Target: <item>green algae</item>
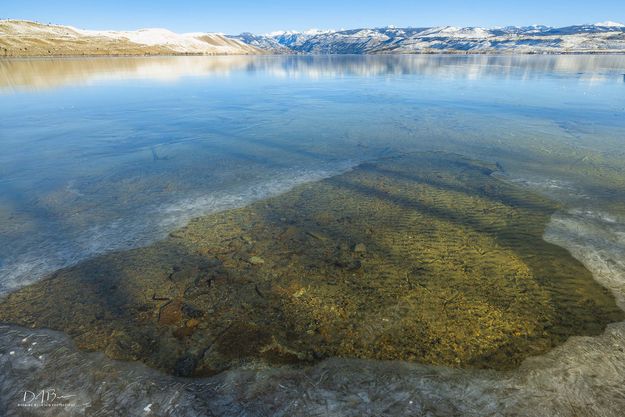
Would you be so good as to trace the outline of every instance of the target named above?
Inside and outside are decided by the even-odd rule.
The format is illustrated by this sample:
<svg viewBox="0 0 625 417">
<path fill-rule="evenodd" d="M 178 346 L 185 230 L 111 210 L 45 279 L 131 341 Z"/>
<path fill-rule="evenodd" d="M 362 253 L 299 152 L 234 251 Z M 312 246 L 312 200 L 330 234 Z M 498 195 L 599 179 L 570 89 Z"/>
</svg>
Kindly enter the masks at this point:
<svg viewBox="0 0 625 417">
<path fill-rule="evenodd" d="M 597 335 L 609 324 L 624 318 L 610 294 L 594 281 L 590 273 L 565 250 L 542 240 L 545 226 L 558 207 L 554 202 L 491 176 L 497 167 L 445 153 L 418 153 L 363 164 L 348 173 L 297 188 L 285 194 L 236 209 L 197 218 L 162 241 L 148 247 L 103 255 L 57 272 L 49 278 L 11 294 L 0 305 L 0 321 L 61 330 L 70 334 L 80 348 L 103 351 L 112 358 L 143 361 L 151 366 L 184 376 L 206 375 L 244 364 L 308 363 L 334 356 L 412 361 L 462 367 L 510 369 L 528 356 L 544 353 L 573 335 Z"/>
</svg>

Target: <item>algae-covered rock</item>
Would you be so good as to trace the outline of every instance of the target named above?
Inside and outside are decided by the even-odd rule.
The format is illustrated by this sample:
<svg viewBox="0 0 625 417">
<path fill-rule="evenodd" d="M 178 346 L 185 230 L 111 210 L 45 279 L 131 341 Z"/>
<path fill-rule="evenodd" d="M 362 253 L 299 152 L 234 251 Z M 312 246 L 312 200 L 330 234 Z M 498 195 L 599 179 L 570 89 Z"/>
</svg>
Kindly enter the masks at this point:
<svg viewBox="0 0 625 417">
<path fill-rule="evenodd" d="M 527 356 L 543 353 L 574 335 L 594 335 L 602 332 L 607 323 L 624 319 L 609 293 L 596 283 L 589 272 L 565 250 L 542 240 L 544 228 L 557 205 L 546 199 L 490 176 L 497 167 L 443 153 L 420 153 L 363 164 L 348 173 L 297 188 L 285 194 L 236 209 L 201 217 L 162 241 L 148 247 L 104 255 L 59 271 L 49 278 L 11 294 L 0 305 L 0 321 L 63 330 L 72 336 L 80 348 L 103 351 L 112 358 L 141 360 L 151 366 L 182 376 L 208 375 L 240 364 L 269 363 L 306 363 L 332 356 L 406 360 L 454 366 L 504 369 L 516 366 Z"/>
</svg>

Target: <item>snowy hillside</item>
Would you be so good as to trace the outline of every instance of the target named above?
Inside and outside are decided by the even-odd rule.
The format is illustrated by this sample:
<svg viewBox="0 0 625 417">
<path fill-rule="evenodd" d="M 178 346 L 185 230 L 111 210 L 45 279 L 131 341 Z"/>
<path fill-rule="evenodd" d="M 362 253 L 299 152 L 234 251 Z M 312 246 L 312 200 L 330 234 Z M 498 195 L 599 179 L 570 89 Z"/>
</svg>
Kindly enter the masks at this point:
<svg viewBox="0 0 625 417">
<path fill-rule="evenodd" d="M 537 25 L 524 27 L 509 27 L 488 29 L 476 27 L 455 27 L 449 26 L 426 28 L 398 28 L 392 27 L 367 29 L 313 31 L 299 32 L 293 31 L 272 33 L 265 35 L 241 35 L 234 38 L 274 53 L 352 54 L 409 53 L 596 53 L 625 53 L 625 25 L 609 21 L 600 23 L 557 28 Z"/>
<path fill-rule="evenodd" d="M 257 54 L 263 52 L 252 45 L 214 33 L 196 33 L 178 34 L 165 29 L 145 29 L 134 31 L 102 31 L 82 30 L 68 26 L 48 25 L 33 22 L 16 20 L 0 20 L 0 55 L 13 56 L 76 55 L 121 55 L 186 54 L 222 55 L 241 54 Z"/>
<path fill-rule="evenodd" d="M 0 20 L 0 56 L 122 55 L 170 55 L 183 54 L 206 55 L 279 54 L 348 54 L 439 53 L 519 54 L 602 53 L 625 53 L 625 25 L 611 21 L 558 28 L 537 25 L 522 27 L 485 28 L 444 26 L 440 27 L 402 28 L 391 27 L 336 30 L 281 31 L 262 35 L 247 33 L 235 36 L 229 36 L 213 33 L 175 33 L 166 29 L 144 29 L 133 31 L 99 31 L 78 29 L 69 26 L 49 25 L 20 20 Z"/>
</svg>

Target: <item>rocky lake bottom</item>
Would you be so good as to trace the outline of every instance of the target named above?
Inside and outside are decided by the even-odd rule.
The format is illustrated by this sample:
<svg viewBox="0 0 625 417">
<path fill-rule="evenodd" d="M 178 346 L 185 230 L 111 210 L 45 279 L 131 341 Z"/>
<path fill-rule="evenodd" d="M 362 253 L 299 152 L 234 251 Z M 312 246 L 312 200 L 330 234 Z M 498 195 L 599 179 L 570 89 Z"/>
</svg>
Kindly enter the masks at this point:
<svg viewBox="0 0 625 417">
<path fill-rule="evenodd" d="M 513 369 L 526 357 L 546 352 L 575 335 L 601 335 L 607 324 L 625 319 L 610 293 L 594 280 L 591 273 L 565 250 L 542 239 L 545 228 L 559 204 L 492 176 L 498 167 L 446 153 L 416 153 L 362 164 L 350 171 L 244 207 L 197 218 L 162 241 L 146 247 L 107 254 L 55 272 L 52 276 L 10 294 L 0 305 L 0 321 L 30 327 L 60 330 L 70 335 L 80 349 L 103 352 L 112 359 L 136 360 L 178 376 L 207 376 L 235 367 L 257 364 L 311 364 L 330 357 L 395 360 L 456 367 Z"/>
</svg>

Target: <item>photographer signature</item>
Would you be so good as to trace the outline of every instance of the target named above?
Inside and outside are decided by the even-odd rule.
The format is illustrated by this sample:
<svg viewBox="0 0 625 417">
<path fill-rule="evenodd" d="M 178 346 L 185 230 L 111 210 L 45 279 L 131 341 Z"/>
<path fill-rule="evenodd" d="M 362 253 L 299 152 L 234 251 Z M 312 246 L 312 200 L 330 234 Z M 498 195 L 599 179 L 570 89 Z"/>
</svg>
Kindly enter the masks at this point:
<svg viewBox="0 0 625 417">
<path fill-rule="evenodd" d="M 73 406 L 77 405 L 69 400 L 77 395 L 61 395 L 54 389 L 44 389 L 42 390 L 32 391 L 28 390 L 24 391 L 19 406 L 28 407 L 45 407 L 60 406 L 67 407 Z"/>
</svg>

